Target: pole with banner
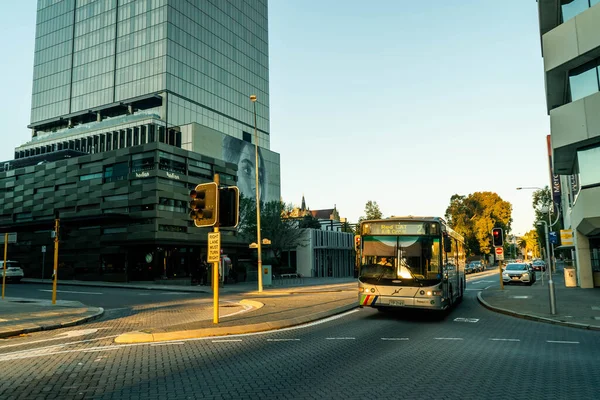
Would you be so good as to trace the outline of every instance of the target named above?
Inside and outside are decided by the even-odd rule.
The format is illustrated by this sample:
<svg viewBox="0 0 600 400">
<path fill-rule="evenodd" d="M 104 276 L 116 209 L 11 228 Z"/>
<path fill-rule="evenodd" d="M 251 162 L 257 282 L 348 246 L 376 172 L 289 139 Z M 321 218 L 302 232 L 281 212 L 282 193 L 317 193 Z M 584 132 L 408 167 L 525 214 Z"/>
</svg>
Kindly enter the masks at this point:
<svg viewBox="0 0 600 400">
<path fill-rule="evenodd" d="M 213 233 L 208 233 L 208 253 L 207 262 L 212 263 L 212 277 L 213 299 L 213 324 L 219 324 L 219 274 L 220 252 L 220 247 L 219 217 L 219 213 L 216 211 L 216 222 L 213 228 Z M 220 181 L 219 178 L 219 174 L 215 173 L 214 176 L 214 183 L 218 186 Z M 218 198 L 219 192 L 217 189 L 216 194 L 216 204 L 219 205 Z"/>
</svg>

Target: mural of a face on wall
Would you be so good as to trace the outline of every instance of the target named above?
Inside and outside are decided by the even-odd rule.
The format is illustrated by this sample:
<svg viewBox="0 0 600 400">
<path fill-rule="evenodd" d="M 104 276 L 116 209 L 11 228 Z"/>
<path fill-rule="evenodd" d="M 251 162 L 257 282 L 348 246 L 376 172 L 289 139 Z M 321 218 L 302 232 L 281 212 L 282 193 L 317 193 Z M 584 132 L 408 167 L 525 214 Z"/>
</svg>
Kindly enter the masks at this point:
<svg viewBox="0 0 600 400">
<path fill-rule="evenodd" d="M 237 185 L 240 191 L 245 197 L 256 198 L 255 158 L 255 148 L 254 144 L 226 135 L 223 139 L 223 157 L 224 161 L 236 164 L 238 168 L 237 174 L 238 180 Z M 266 180 L 266 172 L 264 160 L 262 154 L 261 148 L 259 147 L 259 190 L 261 202 L 268 198 Z"/>
</svg>

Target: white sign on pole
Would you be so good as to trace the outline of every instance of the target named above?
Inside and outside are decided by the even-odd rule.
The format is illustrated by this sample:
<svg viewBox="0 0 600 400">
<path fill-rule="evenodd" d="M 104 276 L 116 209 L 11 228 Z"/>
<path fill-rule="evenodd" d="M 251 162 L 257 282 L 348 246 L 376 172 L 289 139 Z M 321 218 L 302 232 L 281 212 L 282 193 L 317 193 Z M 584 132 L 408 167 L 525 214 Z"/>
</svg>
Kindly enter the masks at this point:
<svg viewBox="0 0 600 400">
<path fill-rule="evenodd" d="M 46 252 L 46 246 L 41 246 L 41 252 L 44 253 Z"/>
<path fill-rule="evenodd" d="M 220 261 L 220 233 L 218 232 L 208 233 L 208 253 L 207 262 L 211 263 Z"/>
</svg>

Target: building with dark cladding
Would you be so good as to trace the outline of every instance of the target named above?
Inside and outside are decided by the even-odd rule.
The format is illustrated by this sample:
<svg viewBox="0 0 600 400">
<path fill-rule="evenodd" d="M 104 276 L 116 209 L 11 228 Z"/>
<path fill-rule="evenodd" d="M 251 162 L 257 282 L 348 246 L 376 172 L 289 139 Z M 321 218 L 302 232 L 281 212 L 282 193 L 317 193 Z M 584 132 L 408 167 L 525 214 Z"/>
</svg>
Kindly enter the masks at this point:
<svg viewBox="0 0 600 400">
<path fill-rule="evenodd" d="M 19 260 L 23 265 L 27 277 L 50 277 L 52 273 L 54 241 L 52 237 L 55 215 L 60 219 L 59 275 L 61 279 L 127 281 L 131 280 L 148 281 L 166 277 L 170 279 L 183 278 L 188 282 L 202 258 L 206 258 L 206 235 L 210 228 L 194 228 L 188 216 L 189 191 L 199 183 L 210 181 L 217 172 L 223 185 L 234 185 L 236 172 L 235 165 L 161 143 L 147 144 L 90 155 L 82 155 L 69 150 L 47 154 L 44 160 L 0 173 L 0 228 L 17 232 L 18 242 L 9 246 L 9 258 Z M 224 253 L 236 260 L 240 248 L 247 252 L 247 244 L 238 242 L 235 232 L 223 230 L 222 240 Z M 46 250 L 46 256 L 41 252 L 44 245 Z"/>
</svg>

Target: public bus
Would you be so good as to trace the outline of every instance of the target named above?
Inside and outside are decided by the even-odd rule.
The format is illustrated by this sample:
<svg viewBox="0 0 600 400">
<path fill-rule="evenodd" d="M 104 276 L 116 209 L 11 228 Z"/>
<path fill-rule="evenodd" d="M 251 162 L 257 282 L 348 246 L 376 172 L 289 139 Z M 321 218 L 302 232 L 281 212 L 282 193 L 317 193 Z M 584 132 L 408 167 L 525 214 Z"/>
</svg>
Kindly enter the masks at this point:
<svg viewBox="0 0 600 400">
<path fill-rule="evenodd" d="M 358 250 L 359 270 L 358 284 L 359 288 L 359 307 L 369 306 L 380 310 L 397 307 L 436 310 L 445 310 L 461 300 L 466 287 L 465 268 L 466 261 L 463 237 L 451 229 L 443 219 L 438 217 L 392 217 L 385 219 L 362 221 L 359 227 L 360 243 Z"/>
</svg>

